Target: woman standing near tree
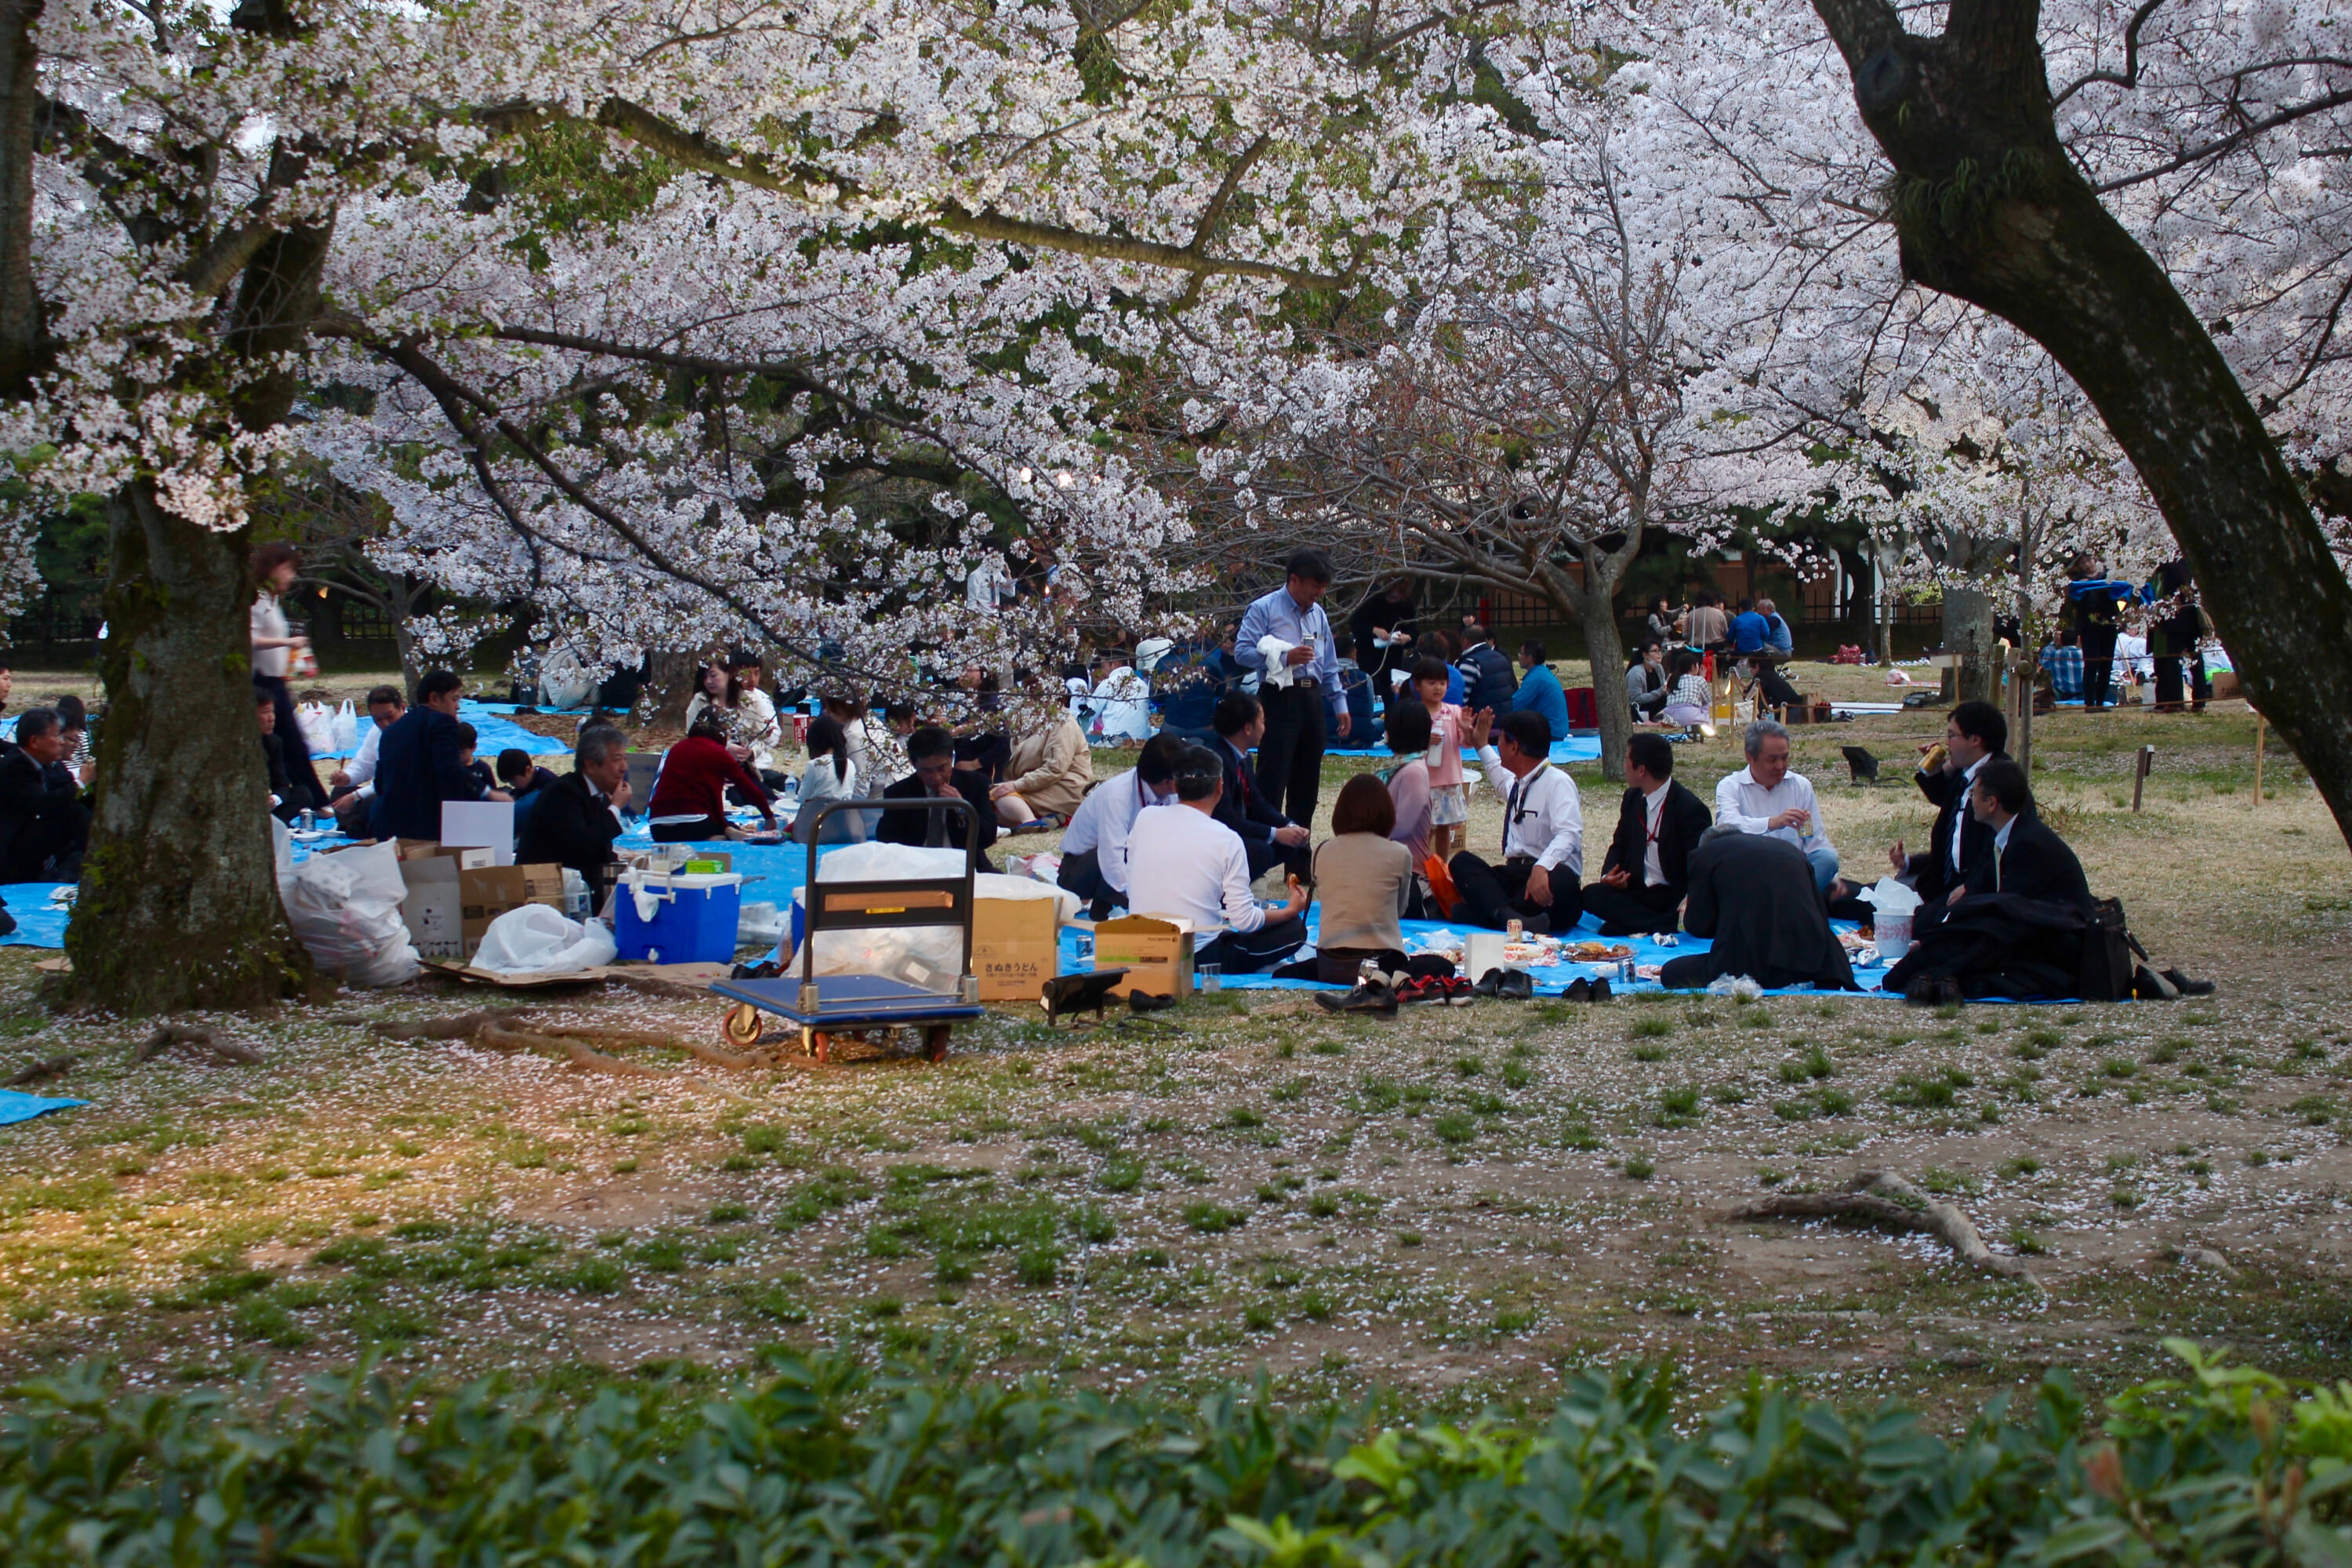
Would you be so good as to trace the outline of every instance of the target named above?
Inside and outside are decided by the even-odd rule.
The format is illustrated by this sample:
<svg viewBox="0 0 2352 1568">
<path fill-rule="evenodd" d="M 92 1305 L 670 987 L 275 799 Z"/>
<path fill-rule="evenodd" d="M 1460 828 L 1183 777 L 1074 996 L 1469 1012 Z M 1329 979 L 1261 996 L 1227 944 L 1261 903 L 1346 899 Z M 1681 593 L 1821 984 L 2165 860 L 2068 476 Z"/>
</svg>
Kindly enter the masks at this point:
<svg viewBox="0 0 2352 1568">
<path fill-rule="evenodd" d="M 250 613 L 253 681 L 257 689 L 271 699 L 276 733 L 279 738 L 283 764 L 291 784 L 307 790 L 318 803 L 326 800 L 300 729 L 288 681 L 295 650 L 308 647 L 308 637 L 292 634 L 281 605 L 282 596 L 289 591 L 299 571 L 297 552 L 285 542 L 272 542 L 255 547 L 248 563 L 257 590 Z"/>
</svg>

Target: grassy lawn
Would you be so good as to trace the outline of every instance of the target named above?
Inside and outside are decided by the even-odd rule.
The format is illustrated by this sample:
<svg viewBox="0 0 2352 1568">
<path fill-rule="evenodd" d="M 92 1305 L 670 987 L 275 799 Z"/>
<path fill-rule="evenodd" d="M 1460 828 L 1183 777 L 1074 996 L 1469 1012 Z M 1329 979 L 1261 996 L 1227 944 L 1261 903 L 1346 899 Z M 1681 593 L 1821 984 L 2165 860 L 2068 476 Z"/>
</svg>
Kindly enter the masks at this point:
<svg viewBox="0 0 2352 1568">
<path fill-rule="evenodd" d="M 2090 1392 L 2153 1372 L 2168 1332 L 2228 1342 L 2279 1371 L 2352 1376 L 2341 1193 L 2352 1187 L 2352 861 L 2307 781 L 2273 746 L 2260 808 L 2251 803 L 2252 719 L 2237 704 L 2199 717 L 2069 716 L 2042 721 L 2036 781 L 2052 817 L 2158 957 L 2221 983 L 2196 1004 L 1919 1010 L 1864 998 L 1543 1000 L 1414 1012 L 1392 1022 L 1329 1019 L 1297 993 L 1232 994 L 1075 1032 L 1013 1005 L 960 1033 L 947 1065 L 890 1059 L 728 1073 L 661 1051 L 698 1078 L 610 1078 L 531 1056 L 374 1035 L 371 1021 L 446 1016 L 481 1001 L 439 981 L 270 1016 L 201 1020 L 265 1053 L 259 1068 L 129 1059 L 143 1030 L 43 1010 L 34 950 L 0 949 L 0 1072 L 63 1054 L 71 1068 L 38 1089 L 93 1102 L 0 1133 L 0 1376 L 104 1353 L 139 1382 L 226 1380 L 254 1363 L 268 1387 L 367 1355 L 441 1378 L 506 1367 L 591 1384 L 632 1377 L 682 1393 L 781 1342 L 1115 1387 L 1204 1388 L 1265 1373 L 1285 1399 L 1373 1398 L 1402 1408 L 1550 1405 L 1566 1368 L 1672 1355 L 1707 1390 L 1763 1371 L 1859 1404 L 1895 1394 L 1954 1415 L 2056 1363 L 2079 1366 Z M 1880 1167 L 1949 1197 L 1997 1247 L 2031 1258 L 2044 1289 L 1968 1272 L 1925 1239 L 1717 1217 L 1759 1192 L 1821 1190 Z M 1895 837 L 1923 842 L 1931 813 L 1908 784 L 1852 788 L 1835 748 L 1854 742 L 1897 760 L 1941 731 L 1935 713 L 1797 731 L 1847 864 L 1878 865 Z M 719 1005 L 609 990 L 542 997 L 543 1017 L 718 1041 Z M 1739 760 L 1729 740 L 1677 751 L 1681 773 L 1702 795 Z M 1614 820 L 1615 791 L 1580 767 L 1592 865 Z M 2152 742 L 2158 758 L 2142 814 L 2128 811 L 2132 753 Z M 1481 795 L 1470 841 L 1493 842 L 1500 810 Z M 1333 759 L 1328 790 L 1365 761 Z"/>
</svg>

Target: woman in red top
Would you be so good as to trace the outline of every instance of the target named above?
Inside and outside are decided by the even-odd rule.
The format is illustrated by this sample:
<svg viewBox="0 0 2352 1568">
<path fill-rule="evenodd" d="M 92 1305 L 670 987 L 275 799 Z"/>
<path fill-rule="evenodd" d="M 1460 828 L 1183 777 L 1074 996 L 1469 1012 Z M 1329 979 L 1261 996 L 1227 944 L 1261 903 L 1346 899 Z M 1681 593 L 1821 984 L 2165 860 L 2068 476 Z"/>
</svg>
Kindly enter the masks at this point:
<svg viewBox="0 0 2352 1568">
<path fill-rule="evenodd" d="M 726 792 L 730 785 L 741 790 L 761 813 L 766 834 L 777 831 L 770 796 L 761 781 L 730 752 L 720 724 L 714 719 L 698 719 L 666 756 L 648 806 L 652 838 L 657 842 L 693 842 L 751 837 L 729 826 L 725 815 Z"/>
</svg>

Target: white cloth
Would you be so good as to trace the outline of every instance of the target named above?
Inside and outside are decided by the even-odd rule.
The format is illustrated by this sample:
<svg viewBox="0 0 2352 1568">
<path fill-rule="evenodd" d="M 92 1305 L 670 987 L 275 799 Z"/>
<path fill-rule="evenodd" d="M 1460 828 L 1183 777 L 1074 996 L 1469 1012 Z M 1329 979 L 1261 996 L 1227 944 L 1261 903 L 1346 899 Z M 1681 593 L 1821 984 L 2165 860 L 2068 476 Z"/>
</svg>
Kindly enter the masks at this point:
<svg viewBox="0 0 2352 1568">
<path fill-rule="evenodd" d="M 1161 804 L 1140 781 L 1135 770 L 1129 769 L 1103 781 L 1087 793 L 1071 817 L 1060 846 L 1065 856 L 1090 850 L 1097 854 L 1098 870 L 1108 886 L 1123 893 L 1129 889 L 1129 841 L 1135 821 L 1142 811 Z"/>
<path fill-rule="evenodd" d="M 1573 779 L 1563 770 L 1545 763 L 1523 779 L 1517 779 L 1503 766 L 1497 750 L 1492 744 L 1480 749 L 1478 758 L 1488 783 L 1506 804 L 1505 859 L 1531 857 L 1549 873 L 1563 866 L 1580 879 L 1583 851 L 1580 799 Z"/>
<path fill-rule="evenodd" d="M 1672 784 L 1670 780 L 1644 796 L 1646 841 L 1644 863 L 1644 886 L 1663 886 L 1665 882 L 1659 844 L 1663 810 Z"/>
<path fill-rule="evenodd" d="M 1769 791 L 1755 782 L 1752 768 L 1744 768 L 1719 780 L 1716 794 L 1717 821 L 1745 832 L 1780 837 L 1805 851 L 1830 847 L 1830 841 L 1812 784 L 1805 776 L 1791 771 Z M 1792 807 L 1810 813 L 1810 831 L 1801 832 L 1793 826 L 1770 828 L 1769 819 Z"/>
<path fill-rule="evenodd" d="M 1269 635 L 1257 639 L 1256 649 L 1262 669 L 1261 689 L 1284 689 L 1292 685 L 1303 667 L 1293 667 L 1287 661 L 1287 654 L 1297 645 L 1286 642 L 1276 637 Z"/>
<path fill-rule="evenodd" d="M 250 636 L 256 639 L 285 639 L 290 636 L 289 623 L 277 595 L 264 590 L 257 593 L 249 614 Z M 291 649 L 281 647 L 252 651 L 252 668 L 257 675 L 284 679 L 290 668 Z"/>
<path fill-rule="evenodd" d="M 1083 727 L 1106 741 L 1128 740 L 1140 743 L 1150 739 L 1149 687 L 1130 666 L 1122 665 L 1114 669 L 1092 689 Z"/>
<path fill-rule="evenodd" d="M 2123 670 L 2129 669 L 2139 680 L 2152 679 L 2154 671 L 2147 637 L 2136 633 L 2125 632 L 2117 636 L 2113 655 L 2118 679 Z"/>
<path fill-rule="evenodd" d="M 1223 929 L 1240 932 L 1256 931 L 1265 922 L 1265 913 L 1251 892 L 1246 851 L 1239 836 L 1204 812 L 1180 804 L 1153 817 L 1150 832 L 1135 837 L 1129 844 L 1128 904 L 1132 912 L 1187 921 L 1197 933 L 1209 933 Z"/>
</svg>

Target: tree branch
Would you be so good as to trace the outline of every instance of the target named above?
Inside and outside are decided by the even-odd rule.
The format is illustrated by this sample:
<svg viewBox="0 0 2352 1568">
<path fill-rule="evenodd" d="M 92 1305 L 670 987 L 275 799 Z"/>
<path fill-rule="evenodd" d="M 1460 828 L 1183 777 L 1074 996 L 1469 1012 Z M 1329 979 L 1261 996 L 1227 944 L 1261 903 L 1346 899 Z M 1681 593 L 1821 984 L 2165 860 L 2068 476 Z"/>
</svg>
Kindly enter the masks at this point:
<svg viewBox="0 0 2352 1568">
<path fill-rule="evenodd" d="M 2168 0 L 2145 0 L 2133 15 L 2125 33 L 2125 68 L 2121 73 L 2102 69 L 2086 72 L 2053 97 L 2051 107 L 2054 110 L 2084 88 L 2095 82 L 2105 82 L 2130 89 L 2137 87 L 2139 73 L 2138 49 L 2140 34 L 2145 25 Z"/>
<path fill-rule="evenodd" d="M 2103 195 L 2158 178 L 2230 151 L 2269 132 L 2299 120 L 2352 103 L 2352 89 L 2347 89 L 2288 108 L 2191 149 L 2162 165 L 2094 185 L 2094 195 Z"/>
</svg>

